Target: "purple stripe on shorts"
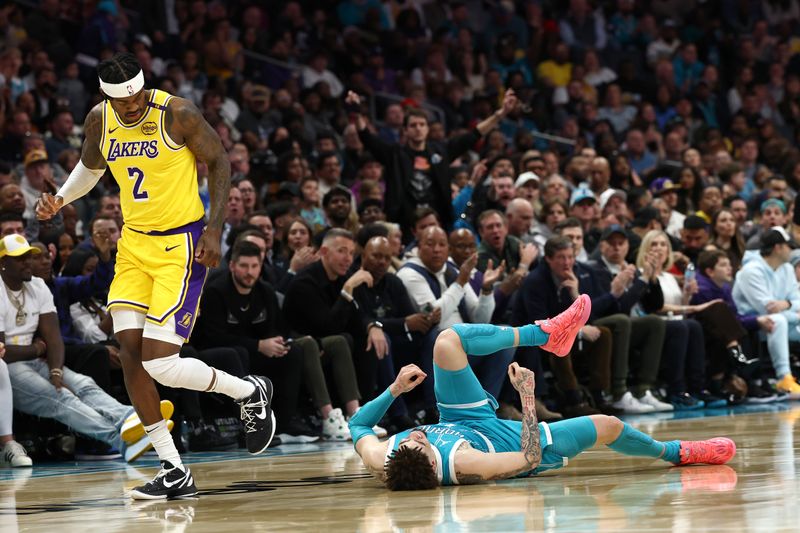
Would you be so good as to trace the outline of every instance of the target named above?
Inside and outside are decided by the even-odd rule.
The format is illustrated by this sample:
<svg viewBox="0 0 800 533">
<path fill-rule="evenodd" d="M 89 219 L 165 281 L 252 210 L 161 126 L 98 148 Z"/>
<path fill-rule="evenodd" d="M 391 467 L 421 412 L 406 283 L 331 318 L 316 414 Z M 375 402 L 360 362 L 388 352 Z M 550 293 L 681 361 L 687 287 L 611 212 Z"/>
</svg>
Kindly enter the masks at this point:
<svg viewBox="0 0 800 533">
<path fill-rule="evenodd" d="M 207 267 L 196 261 L 191 256 L 190 261 L 190 270 L 185 291 L 185 295 L 181 307 L 174 313 L 175 323 L 175 333 L 188 341 L 195 323 L 200 299 L 207 274 Z M 192 255 L 202 233 L 202 227 L 198 227 L 191 232 L 192 245 L 191 249 Z"/>
</svg>

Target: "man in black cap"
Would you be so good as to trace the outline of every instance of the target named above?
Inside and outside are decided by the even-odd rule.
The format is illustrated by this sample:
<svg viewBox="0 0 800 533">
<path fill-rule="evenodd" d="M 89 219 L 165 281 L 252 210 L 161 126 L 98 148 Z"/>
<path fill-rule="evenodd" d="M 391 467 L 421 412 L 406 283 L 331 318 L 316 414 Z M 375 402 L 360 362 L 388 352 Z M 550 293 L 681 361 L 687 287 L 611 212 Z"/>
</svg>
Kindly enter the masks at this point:
<svg viewBox="0 0 800 533">
<path fill-rule="evenodd" d="M 642 279 L 636 267 L 625 261 L 629 251 L 628 235 L 621 225 L 611 225 L 603 231 L 599 245 L 599 258 L 589 263 L 595 286 L 603 293 L 610 293 L 616 298 L 616 308 L 610 308 L 605 315 L 593 321 L 594 325 L 608 327 L 612 333 L 612 364 L 611 369 L 613 401 L 612 406 L 626 413 L 637 413 L 672 410 L 672 406 L 659 400 L 651 391 L 657 378 L 665 332 L 665 323 L 660 317 L 653 315 L 631 318 L 631 310 L 638 302 L 661 293 L 657 288 Z M 636 358 L 635 375 L 637 386 L 634 392 L 628 387 L 629 363 L 632 357 Z"/>
<path fill-rule="evenodd" d="M 777 391 L 788 393 L 792 399 L 800 399 L 800 386 L 792 374 L 789 359 L 789 341 L 800 341 L 800 334 L 797 327 L 800 323 L 800 293 L 793 268 L 789 262 L 794 245 L 785 229 L 780 226 L 775 226 L 765 232 L 762 238 L 760 253 L 747 252 L 743 261 L 743 268 L 737 273 L 733 291 L 733 298 L 740 313 L 744 315 L 769 315 L 774 325 L 771 332 L 766 335 L 769 353 L 778 381 L 776 385 Z"/>
</svg>

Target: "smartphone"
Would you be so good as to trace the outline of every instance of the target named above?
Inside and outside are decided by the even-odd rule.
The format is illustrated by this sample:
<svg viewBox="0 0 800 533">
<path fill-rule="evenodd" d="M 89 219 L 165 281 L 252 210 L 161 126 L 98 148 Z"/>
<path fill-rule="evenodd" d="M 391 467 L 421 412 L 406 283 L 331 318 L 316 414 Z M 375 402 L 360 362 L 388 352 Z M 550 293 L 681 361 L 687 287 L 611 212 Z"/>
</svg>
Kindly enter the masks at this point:
<svg viewBox="0 0 800 533">
<path fill-rule="evenodd" d="M 288 338 L 283 340 L 283 342 L 285 346 L 289 347 L 293 344 L 294 340 L 293 338 Z"/>
</svg>

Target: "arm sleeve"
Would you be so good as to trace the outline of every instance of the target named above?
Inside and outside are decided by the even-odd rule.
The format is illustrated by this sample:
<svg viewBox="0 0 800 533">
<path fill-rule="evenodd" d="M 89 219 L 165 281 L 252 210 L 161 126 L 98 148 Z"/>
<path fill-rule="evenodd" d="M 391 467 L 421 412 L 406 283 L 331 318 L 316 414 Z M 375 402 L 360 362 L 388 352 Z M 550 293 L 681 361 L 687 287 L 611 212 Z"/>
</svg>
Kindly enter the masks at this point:
<svg viewBox="0 0 800 533">
<path fill-rule="evenodd" d="M 89 169 L 79 160 L 77 164 L 65 182 L 55 195 L 62 197 L 65 205 L 71 203 L 89 192 L 94 187 L 105 172 L 105 169 Z"/>
<path fill-rule="evenodd" d="M 351 418 L 349 422 L 349 427 L 354 447 L 359 440 L 368 435 L 375 435 L 372 429 L 381 419 L 385 414 L 395 399 L 391 392 L 389 387 L 380 396 L 368 402 L 357 411 Z"/>
</svg>

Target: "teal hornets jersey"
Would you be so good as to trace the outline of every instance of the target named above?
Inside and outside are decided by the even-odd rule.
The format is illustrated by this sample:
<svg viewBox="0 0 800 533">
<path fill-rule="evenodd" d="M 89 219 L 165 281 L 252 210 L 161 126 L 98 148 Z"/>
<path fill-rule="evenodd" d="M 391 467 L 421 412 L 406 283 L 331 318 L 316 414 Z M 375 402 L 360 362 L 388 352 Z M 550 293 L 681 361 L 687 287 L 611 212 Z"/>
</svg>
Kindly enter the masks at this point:
<svg viewBox="0 0 800 533">
<path fill-rule="evenodd" d="M 437 458 L 437 477 L 442 485 L 449 485 L 458 484 L 455 471 L 454 456 L 461 443 L 467 441 L 473 448 L 486 453 L 495 453 L 495 448 L 491 440 L 479 431 L 460 424 L 444 423 L 419 426 L 394 435 L 388 440 L 387 455 L 387 461 L 392 452 L 396 451 L 401 441 L 409 436 L 412 431 L 419 430 L 423 431 L 432 445 Z"/>
</svg>

